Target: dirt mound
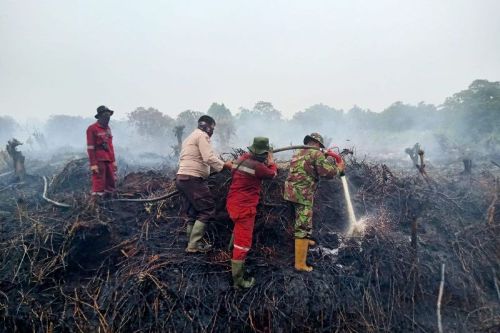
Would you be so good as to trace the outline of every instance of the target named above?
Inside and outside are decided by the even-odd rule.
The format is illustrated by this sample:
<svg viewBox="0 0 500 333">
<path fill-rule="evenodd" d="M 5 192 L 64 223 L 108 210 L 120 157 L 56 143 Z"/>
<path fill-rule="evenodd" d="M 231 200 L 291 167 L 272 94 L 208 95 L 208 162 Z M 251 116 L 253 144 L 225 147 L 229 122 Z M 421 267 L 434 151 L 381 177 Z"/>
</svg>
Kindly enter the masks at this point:
<svg viewBox="0 0 500 333">
<path fill-rule="evenodd" d="M 58 173 L 51 182 L 50 187 L 50 194 L 68 194 L 85 192 L 86 193 L 90 191 L 90 178 L 91 176 L 88 164 L 88 158 L 80 158 L 68 162 L 61 172 Z"/>
<path fill-rule="evenodd" d="M 157 171 L 148 171 L 144 172 L 133 172 L 126 175 L 123 180 L 120 181 L 118 185 L 122 196 L 135 196 L 139 193 L 152 193 L 156 192 L 160 190 L 164 190 L 165 186 L 171 182 L 169 178 L 162 173 Z"/>
</svg>

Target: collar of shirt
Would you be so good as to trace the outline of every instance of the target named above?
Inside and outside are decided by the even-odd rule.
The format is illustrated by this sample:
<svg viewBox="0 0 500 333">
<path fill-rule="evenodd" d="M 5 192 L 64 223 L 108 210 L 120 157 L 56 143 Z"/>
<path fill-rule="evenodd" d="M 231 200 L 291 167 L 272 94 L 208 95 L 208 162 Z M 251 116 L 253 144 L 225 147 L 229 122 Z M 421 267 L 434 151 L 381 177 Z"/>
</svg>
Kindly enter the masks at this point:
<svg viewBox="0 0 500 333">
<path fill-rule="evenodd" d="M 99 127 L 103 129 L 108 129 L 109 127 L 109 125 L 105 127 L 104 127 L 97 121 L 95 124 Z"/>
</svg>

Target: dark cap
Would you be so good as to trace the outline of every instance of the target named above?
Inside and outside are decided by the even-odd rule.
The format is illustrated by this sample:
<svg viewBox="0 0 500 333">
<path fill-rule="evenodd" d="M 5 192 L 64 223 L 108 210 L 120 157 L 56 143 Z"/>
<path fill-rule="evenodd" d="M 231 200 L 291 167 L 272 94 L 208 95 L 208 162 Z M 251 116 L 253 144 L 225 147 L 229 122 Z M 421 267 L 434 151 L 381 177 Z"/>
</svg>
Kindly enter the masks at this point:
<svg viewBox="0 0 500 333">
<path fill-rule="evenodd" d="M 304 138 L 303 143 L 306 144 L 312 140 L 317 142 L 320 144 L 321 148 L 325 148 L 324 144 L 324 140 L 322 136 L 318 133 L 314 132 L 309 135 L 306 135 Z"/>
<path fill-rule="evenodd" d="M 98 119 L 101 114 L 105 112 L 110 112 L 110 115 L 113 115 L 114 111 L 103 105 L 102 105 L 97 108 L 97 115 L 96 113 L 95 118 Z"/>
</svg>

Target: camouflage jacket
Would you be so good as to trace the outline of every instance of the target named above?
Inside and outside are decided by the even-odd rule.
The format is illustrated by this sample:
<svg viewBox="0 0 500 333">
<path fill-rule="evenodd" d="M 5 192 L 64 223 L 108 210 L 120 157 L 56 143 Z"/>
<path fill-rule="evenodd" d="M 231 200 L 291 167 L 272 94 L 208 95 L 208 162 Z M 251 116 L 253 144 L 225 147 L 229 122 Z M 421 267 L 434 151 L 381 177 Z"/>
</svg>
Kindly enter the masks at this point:
<svg viewBox="0 0 500 333">
<path fill-rule="evenodd" d="M 284 188 L 284 199 L 289 201 L 307 205 L 312 205 L 315 191 L 320 177 L 332 178 L 338 174 L 338 169 L 321 151 L 313 149 L 300 149 L 294 154 L 290 163 L 290 167 L 289 174 L 286 180 Z"/>
</svg>

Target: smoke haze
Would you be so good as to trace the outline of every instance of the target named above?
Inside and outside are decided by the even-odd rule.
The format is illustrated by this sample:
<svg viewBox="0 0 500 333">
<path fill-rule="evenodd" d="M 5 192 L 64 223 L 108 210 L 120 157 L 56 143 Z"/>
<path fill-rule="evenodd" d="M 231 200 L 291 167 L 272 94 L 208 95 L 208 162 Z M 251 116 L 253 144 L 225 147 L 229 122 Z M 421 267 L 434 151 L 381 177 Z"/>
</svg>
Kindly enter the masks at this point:
<svg viewBox="0 0 500 333">
<path fill-rule="evenodd" d="M 287 117 L 320 102 L 346 111 L 354 105 L 379 112 L 398 99 L 411 105 L 423 101 L 437 105 L 446 97 L 462 89 L 476 79 L 497 80 L 500 75 L 500 44 L 498 40 L 500 2 L 492 0 L 471 1 L 461 0 L 402 2 L 393 0 L 371 1 L 229 1 L 161 1 L 133 2 L 92 0 L 81 2 L 57 0 L 37 1 L 0 1 L 0 115 L 14 115 L 22 121 L 31 118 L 47 119 L 52 113 L 89 117 L 97 105 L 106 104 L 118 110 L 117 119 L 139 106 L 151 105 L 172 117 L 185 109 L 204 110 L 215 101 L 224 103 L 234 114 L 241 107 L 251 108 L 258 100 L 269 101 Z"/>
<path fill-rule="evenodd" d="M 354 147 L 359 154 L 398 159 L 405 158 L 404 149 L 418 142 L 435 158 L 459 156 L 464 147 L 487 154 L 496 154 L 498 143 L 498 89 L 500 44 L 498 40 L 500 3 L 496 1 L 422 1 L 402 4 L 397 1 L 251 1 L 149 1 L 145 3 L 126 3 L 117 0 L 77 2 L 51 0 L 47 1 L 1 1 L 0 6 L 0 138 L 2 143 L 15 135 L 26 144 L 21 148 L 40 159 L 54 154 L 85 154 L 85 128 L 93 122 L 94 109 L 103 103 L 116 111 L 111 123 L 119 157 L 133 161 L 175 160 L 175 127 L 184 126 L 184 137 L 192 131 L 200 114 L 209 113 L 219 121 L 213 141 L 219 152 L 229 152 L 234 147 L 246 147 L 256 135 L 268 135 L 275 146 L 300 144 L 304 135 L 314 131 L 322 133 L 330 143 L 342 147 Z M 468 95 L 453 98 L 462 91 L 468 91 Z"/>
</svg>

